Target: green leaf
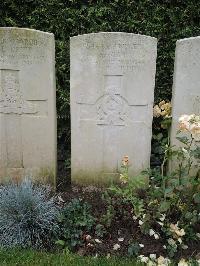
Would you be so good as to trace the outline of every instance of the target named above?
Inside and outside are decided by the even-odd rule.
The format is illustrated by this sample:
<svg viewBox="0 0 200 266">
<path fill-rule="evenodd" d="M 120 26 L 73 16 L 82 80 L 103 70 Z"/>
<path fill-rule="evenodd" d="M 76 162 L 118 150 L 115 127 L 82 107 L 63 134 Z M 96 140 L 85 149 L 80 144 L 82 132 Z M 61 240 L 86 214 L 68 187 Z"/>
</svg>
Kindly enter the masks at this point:
<svg viewBox="0 0 200 266">
<path fill-rule="evenodd" d="M 184 144 L 188 144 L 189 139 L 185 136 L 181 137 L 178 137 L 177 135 L 176 139 L 180 141 L 180 142 Z"/>
<path fill-rule="evenodd" d="M 196 195 L 195 193 L 193 197 L 196 204 L 197 202 L 199 205 L 200 201 L 200 193 L 196 193 Z"/>
<path fill-rule="evenodd" d="M 168 209 L 169 211 L 170 205 L 172 203 L 165 201 L 161 203 L 159 209 L 160 212 L 166 212 Z"/>
<path fill-rule="evenodd" d="M 65 245 L 65 241 L 61 240 L 59 240 L 54 243 L 61 246 L 63 246 Z"/>
</svg>

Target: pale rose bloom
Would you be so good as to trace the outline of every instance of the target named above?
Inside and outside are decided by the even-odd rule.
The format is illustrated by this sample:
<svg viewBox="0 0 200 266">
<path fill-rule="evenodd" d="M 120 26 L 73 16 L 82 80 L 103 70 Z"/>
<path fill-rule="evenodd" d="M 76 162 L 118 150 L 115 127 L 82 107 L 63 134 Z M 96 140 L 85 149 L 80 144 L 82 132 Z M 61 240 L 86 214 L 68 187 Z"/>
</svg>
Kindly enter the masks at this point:
<svg viewBox="0 0 200 266">
<path fill-rule="evenodd" d="M 178 264 L 178 266 L 188 266 L 190 264 L 187 263 L 185 259 L 181 259 Z"/>
<path fill-rule="evenodd" d="M 189 130 L 190 126 L 189 119 L 190 121 L 190 116 L 188 115 L 182 115 L 179 119 L 179 126 L 180 130 L 184 130 L 183 131 L 185 130 Z"/>
<path fill-rule="evenodd" d="M 195 141 L 200 141 L 200 123 L 195 123 L 191 125 L 190 127 L 190 131 L 192 135 L 192 137 L 193 137 Z"/>
</svg>

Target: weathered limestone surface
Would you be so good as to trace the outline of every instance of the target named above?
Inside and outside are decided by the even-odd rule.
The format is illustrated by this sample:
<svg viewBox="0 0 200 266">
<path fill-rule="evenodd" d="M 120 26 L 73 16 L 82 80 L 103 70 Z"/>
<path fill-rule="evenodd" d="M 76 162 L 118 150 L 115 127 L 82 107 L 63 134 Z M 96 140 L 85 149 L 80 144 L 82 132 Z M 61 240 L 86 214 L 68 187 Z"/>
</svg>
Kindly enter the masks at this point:
<svg viewBox="0 0 200 266">
<path fill-rule="evenodd" d="M 38 31 L 29 29 L 15 28 L 0 28 L 0 180 L 1 182 L 10 178 L 18 180 L 24 176 L 32 176 L 33 178 L 43 182 L 49 182 L 54 183 L 56 170 L 56 101 L 55 78 L 55 55 L 54 38 L 53 34 Z"/>
<path fill-rule="evenodd" d="M 176 46 L 175 62 L 174 71 L 173 87 L 172 104 L 172 118 L 171 141 L 171 145 L 181 146 L 180 142 L 176 138 L 176 134 L 178 130 L 178 120 L 181 115 L 188 114 L 200 114 L 200 37 L 193 37 L 191 38 L 183 39 L 177 41 Z M 176 169 L 174 161 L 170 166 L 170 170 Z"/>
<path fill-rule="evenodd" d="M 136 175 L 149 166 L 151 146 L 152 126 L 152 108 L 154 97 L 154 88 L 156 65 L 157 42 L 156 38 L 128 33 L 105 33 L 101 32 L 72 37 L 71 42 L 71 111 L 72 161 L 72 181 L 77 183 L 86 184 L 91 183 L 100 184 L 107 183 L 118 178 L 122 157 L 128 155 L 131 163 L 130 172 L 131 175 Z"/>
</svg>

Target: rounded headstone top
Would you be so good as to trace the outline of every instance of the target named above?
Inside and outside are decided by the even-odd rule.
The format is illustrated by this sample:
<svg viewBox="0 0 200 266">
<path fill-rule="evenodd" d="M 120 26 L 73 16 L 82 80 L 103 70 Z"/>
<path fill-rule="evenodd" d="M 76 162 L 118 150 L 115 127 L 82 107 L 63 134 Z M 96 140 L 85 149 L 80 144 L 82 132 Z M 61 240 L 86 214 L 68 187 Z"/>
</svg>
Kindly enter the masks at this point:
<svg viewBox="0 0 200 266">
<path fill-rule="evenodd" d="M 189 42 L 200 41 L 200 36 L 195 36 L 197 37 L 182 38 L 184 39 L 177 40 L 176 44 L 179 44 Z"/>
<path fill-rule="evenodd" d="M 43 34 L 51 36 L 55 36 L 54 35 L 53 33 L 45 32 L 42 31 L 29 28 L 25 28 L 13 27 L 0 27 L 0 32 L 11 32 L 15 33 L 14 32 L 22 34 L 24 33 L 25 34 L 30 34 L 32 33 L 35 34 L 33 33 L 38 34 Z"/>
<path fill-rule="evenodd" d="M 124 37 L 126 36 L 130 36 L 138 38 L 148 39 L 155 40 L 153 41 L 157 42 L 157 38 L 145 35 L 132 33 L 122 32 L 98 32 L 96 33 L 91 33 L 78 35 L 70 37 L 70 39 L 81 38 L 81 37 L 94 36 L 120 36 Z"/>
</svg>

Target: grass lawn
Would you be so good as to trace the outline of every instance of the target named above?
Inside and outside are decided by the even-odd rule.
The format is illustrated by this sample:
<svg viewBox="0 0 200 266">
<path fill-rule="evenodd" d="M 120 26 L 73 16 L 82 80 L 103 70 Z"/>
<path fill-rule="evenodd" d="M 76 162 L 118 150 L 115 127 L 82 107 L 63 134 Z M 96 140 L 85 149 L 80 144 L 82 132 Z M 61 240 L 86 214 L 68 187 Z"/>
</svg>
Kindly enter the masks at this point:
<svg viewBox="0 0 200 266">
<path fill-rule="evenodd" d="M 39 252 L 28 250 L 0 250 L 0 265 L 17 265 L 21 266 L 23 265 L 36 266 L 43 265 L 54 265 L 59 266 L 59 265 L 82 266 L 87 265 L 112 266 L 118 266 L 125 265 L 130 266 L 137 265 L 139 266 L 143 264 L 138 263 L 134 260 L 122 258 L 102 258 L 82 257 L 71 254 L 58 254 L 60 253 L 53 254 L 49 253 Z"/>
</svg>

